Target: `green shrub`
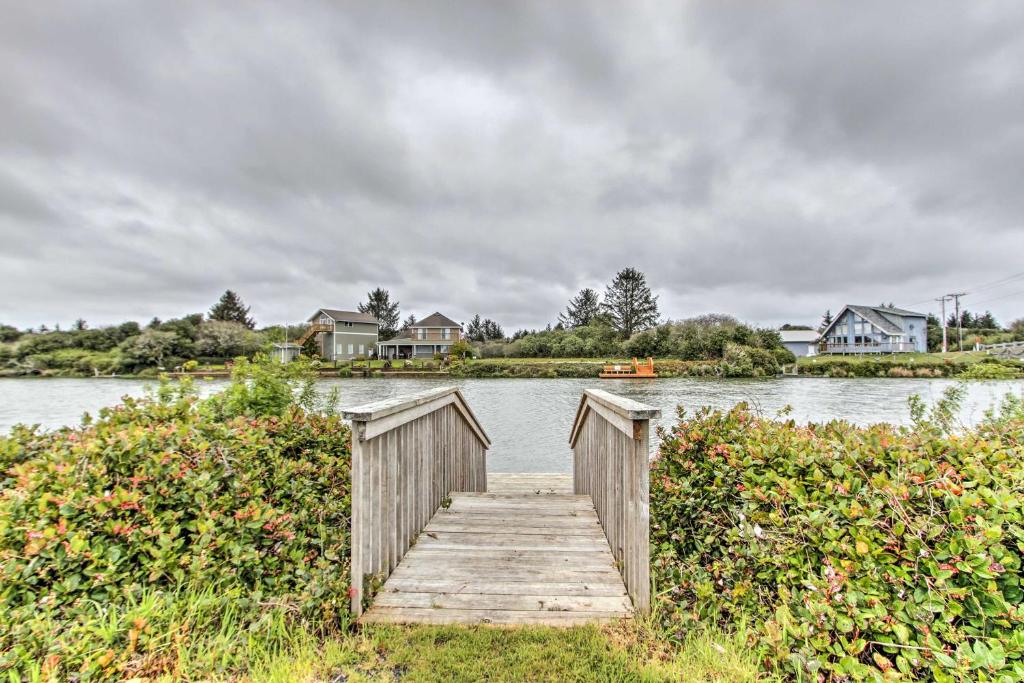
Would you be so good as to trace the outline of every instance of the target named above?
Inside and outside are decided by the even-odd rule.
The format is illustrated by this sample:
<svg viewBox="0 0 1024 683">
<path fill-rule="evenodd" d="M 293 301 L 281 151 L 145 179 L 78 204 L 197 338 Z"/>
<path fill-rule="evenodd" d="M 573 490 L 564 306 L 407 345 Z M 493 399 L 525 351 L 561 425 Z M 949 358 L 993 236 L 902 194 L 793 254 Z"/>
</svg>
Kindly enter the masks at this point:
<svg viewBox="0 0 1024 683">
<path fill-rule="evenodd" d="M 967 368 L 956 376 L 960 379 L 982 380 L 987 379 L 1016 379 L 1024 377 L 1024 368 L 1016 368 L 1009 365 L 1000 363 L 997 359 L 985 359 L 980 362 Z"/>
<path fill-rule="evenodd" d="M 47 662 L 58 679 L 129 674 L 148 647 L 167 647 L 168 633 L 146 635 L 129 622 L 113 632 L 102 623 L 154 591 L 180 591 L 196 586 L 242 591 L 250 600 L 234 608 L 274 604 L 320 629 L 334 628 L 347 620 L 350 499 L 349 431 L 339 418 L 308 413 L 293 404 L 274 415 L 223 416 L 224 405 L 241 406 L 237 400 L 214 404 L 197 400 L 187 385 L 164 385 L 155 398 L 127 399 L 77 428 L 48 432 L 16 426 L 0 445 L 0 623 L 0 670 L 30 672 L 37 662 Z M 111 616 L 96 624 L 97 605 Z"/>
<path fill-rule="evenodd" d="M 670 633 L 683 634 L 692 624 L 710 621 L 761 623 L 754 645 L 767 663 L 804 680 L 860 680 L 1015 681 L 1024 679 L 1024 612 L 1021 608 L 1021 558 L 1024 553 L 1023 464 L 1024 420 L 994 420 L 975 431 L 958 435 L 944 434 L 942 405 L 929 418 L 919 409 L 914 430 L 883 425 L 861 428 L 842 422 L 805 426 L 757 417 L 742 404 L 727 412 L 704 410 L 688 420 L 680 408 L 680 423 L 665 435 L 651 474 L 652 566 L 664 624 Z"/>
</svg>

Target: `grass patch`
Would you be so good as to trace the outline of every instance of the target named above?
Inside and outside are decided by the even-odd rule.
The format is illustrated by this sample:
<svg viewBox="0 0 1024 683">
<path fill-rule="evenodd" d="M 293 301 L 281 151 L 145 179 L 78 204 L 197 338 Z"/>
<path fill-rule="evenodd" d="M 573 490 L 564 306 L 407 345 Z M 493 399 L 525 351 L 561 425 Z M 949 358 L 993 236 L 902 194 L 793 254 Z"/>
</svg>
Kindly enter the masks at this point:
<svg viewBox="0 0 1024 683">
<path fill-rule="evenodd" d="M 433 626 L 371 626 L 354 635 L 322 643 L 314 639 L 300 643 L 291 651 L 269 659 L 254 668 L 245 680 L 263 683 L 343 681 L 490 681 L 494 682 L 543 681 L 691 681 L 732 683 L 775 680 L 760 674 L 756 663 L 745 646 L 743 633 L 728 635 L 718 632 L 693 632 L 677 652 L 665 649 L 639 625 L 626 623 L 603 627 L 593 626 L 564 629 L 533 627 L 510 629 L 487 627 Z"/>
</svg>

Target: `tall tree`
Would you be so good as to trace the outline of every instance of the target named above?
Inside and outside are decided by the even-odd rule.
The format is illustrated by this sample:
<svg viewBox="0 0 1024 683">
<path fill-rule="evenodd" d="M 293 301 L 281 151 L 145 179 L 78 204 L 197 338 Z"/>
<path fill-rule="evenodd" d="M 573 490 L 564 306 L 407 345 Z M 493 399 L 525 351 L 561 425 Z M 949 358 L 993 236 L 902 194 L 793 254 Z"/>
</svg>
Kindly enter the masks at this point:
<svg viewBox="0 0 1024 683">
<path fill-rule="evenodd" d="M 829 308 L 824 314 L 818 331 L 823 332 L 833 321 L 833 317 Z"/>
<path fill-rule="evenodd" d="M 379 333 L 381 340 L 385 341 L 394 337 L 397 332 L 400 319 L 399 302 L 391 302 L 389 291 L 379 287 L 368 293 L 368 302 L 358 304 L 358 310 L 362 313 L 368 313 L 374 316 L 380 324 Z"/>
<path fill-rule="evenodd" d="M 74 323 L 72 327 L 73 331 L 85 331 L 88 327 L 87 322 L 82 318 L 78 318 Z"/>
<path fill-rule="evenodd" d="M 569 301 L 565 312 L 559 315 L 559 322 L 565 327 L 570 329 L 587 325 L 600 313 L 600 304 L 598 292 L 590 288 L 585 288 Z"/>
<path fill-rule="evenodd" d="M 628 338 L 635 332 L 650 328 L 656 324 L 658 317 L 657 298 L 646 283 L 645 275 L 635 268 L 627 267 L 619 272 L 607 288 L 601 308 L 607 314 L 612 325 L 623 338 Z"/>
<path fill-rule="evenodd" d="M 975 327 L 983 329 L 999 329 L 999 325 L 991 311 L 986 310 L 983 314 L 975 316 L 974 321 Z"/>
<path fill-rule="evenodd" d="M 417 321 L 414 315 L 410 314 L 403 322 L 401 327 L 401 331 L 407 331 L 411 329 L 413 325 L 415 325 Z"/>
<path fill-rule="evenodd" d="M 250 308 L 246 306 L 238 295 L 231 290 L 226 290 L 218 302 L 209 310 L 208 319 L 213 320 L 239 323 L 250 329 L 254 329 L 255 321 L 249 316 Z"/>
<path fill-rule="evenodd" d="M 482 325 L 483 341 L 504 340 L 504 333 L 500 324 L 488 318 L 483 321 Z"/>
<path fill-rule="evenodd" d="M 473 341 L 483 342 L 485 339 L 483 326 L 483 322 L 480 315 L 476 314 L 467 324 L 465 334 L 466 338 Z"/>
</svg>

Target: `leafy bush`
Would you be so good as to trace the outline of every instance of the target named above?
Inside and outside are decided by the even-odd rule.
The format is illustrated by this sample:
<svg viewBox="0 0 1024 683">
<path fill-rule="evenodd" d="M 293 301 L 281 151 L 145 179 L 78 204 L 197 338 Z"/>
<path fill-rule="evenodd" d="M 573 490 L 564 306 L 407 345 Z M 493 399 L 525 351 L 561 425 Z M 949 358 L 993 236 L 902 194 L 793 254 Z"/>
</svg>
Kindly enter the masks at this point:
<svg viewBox="0 0 1024 683">
<path fill-rule="evenodd" d="M 1024 366 L 1017 368 L 1010 365 L 1001 363 L 996 359 L 987 359 L 969 367 L 957 376 L 961 379 L 1016 379 L 1024 377 Z"/>
<path fill-rule="evenodd" d="M 806 426 L 758 417 L 742 404 L 727 412 L 705 409 L 688 419 L 681 408 L 679 424 L 665 435 L 651 474 L 651 519 L 654 575 L 664 624 L 670 633 L 681 634 L 692 624 L 709 621 L 761 623 L 754 645 L 767 663 L 804 680 L 859 680 L 1016 681 L 1024 679 L 1024 612 L 1021 608 L 1021 558 L 1024 553 L 1024 458 L 1024 419 L 993 420 L 972 432 L 948 435 L 948 404 L 928 415 L 918 409 L 914 430 L 882 425 L 862 428 L 842 422 Z"/>
<path fill-rule="evenodd" d="M 155 632 L 116 616 L 155 591 L 175 593 L 195 586 L 243 592 L 249 601 L 233 605 L 238 610 L 272 603 L 320 629 L 331 629 L 347 620 L 350 459 L 348 429 L 337 417 L 309 413 L 292 404 L 279 410 L 278 393 L 255 390 L 216 401 L 198 401 L 188 385 L 164 385 L 156 397 L 126 400 L 78 428 L 47 432 L 16 426 L 0 445 L 0 624 L 0 670 L 28 672 L 41 661 L 56 678 L 127 675 L 141 667 L 149 655 L 174 642 L 174 632 Z M 266 385 L 269 381 L 252 373 L 236 376 L 236 384 Z M 245 409 L 277 411 L 270 415 L 245 414 Z"/>
</svg>

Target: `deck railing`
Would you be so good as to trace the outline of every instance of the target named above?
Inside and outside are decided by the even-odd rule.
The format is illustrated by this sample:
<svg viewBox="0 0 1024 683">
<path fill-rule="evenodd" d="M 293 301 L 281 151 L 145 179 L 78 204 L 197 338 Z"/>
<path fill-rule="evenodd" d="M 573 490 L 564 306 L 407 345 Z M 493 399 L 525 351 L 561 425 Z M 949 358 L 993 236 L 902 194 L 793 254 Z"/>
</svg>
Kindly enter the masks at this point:
<svg viewBox="0 0 1024 683">
<path fill-rule="evenodd" d="M 636 612 L 647 613 L 650 607 L 649 540 L 649 442 L 650 420 L 659 418 L 662 413 L 656 408 L 600 390 L 587 390 L 582 397 L 571 433 L 570 444 L 573 449 L 573 481 L 575 493 L 590 495 Z"/>
<path fill-rule="evenodd" d="M 918 349 L 915 344 L 908 342 L 880 342 L 878 343 L 823 343 L 819 345 L 819 353 L 826 354 L 880 354 L 893 353 L 914 352 Z"/>
<path fill-rule="evenodd" d="M 491 442 L 459 390 L 452 386 L 344 410 L 344 417 L 352 422 L 352 467 L 351 610 L 356 616 L 361 615 L 367 580 L 377 577 L 382 583 L 391 573 L 446 497 L 453 491 L 486 492 L 486 452 Z"/>
</svg>

